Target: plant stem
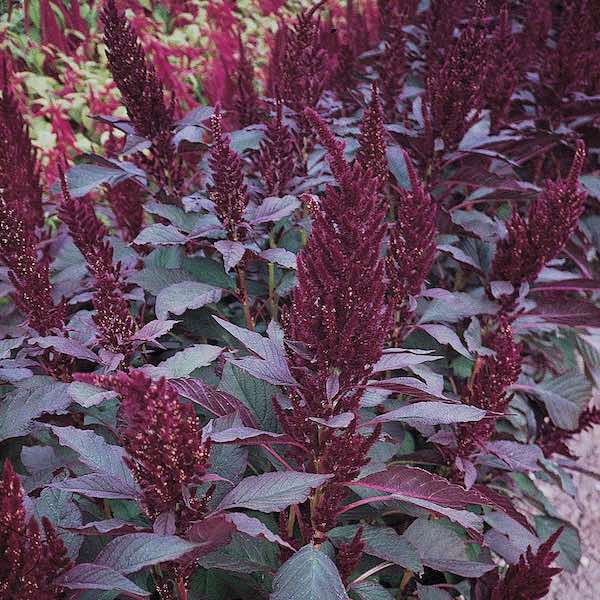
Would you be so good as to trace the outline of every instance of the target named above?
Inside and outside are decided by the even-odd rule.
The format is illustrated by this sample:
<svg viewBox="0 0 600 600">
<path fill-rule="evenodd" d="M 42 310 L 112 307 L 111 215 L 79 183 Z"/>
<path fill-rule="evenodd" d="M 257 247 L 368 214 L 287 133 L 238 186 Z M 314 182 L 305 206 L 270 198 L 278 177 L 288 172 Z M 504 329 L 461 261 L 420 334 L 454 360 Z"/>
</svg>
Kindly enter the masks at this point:
<svg viewBox="0 0 600 600">
<path fill-rule="evenodd" d="M 254 322 L 252 318 L 248 301 L 248 296 L 246 278 L 245 270 L 239 266 L 236 269 L 239 294 L 245 321 L 247 328 L 254 331 L 255 327 Z"/>
<path fill-rule="evenodd" d="M 185 582 L 182 577 L 179 577 L 176 583 L 179 600 L 188 600 L 188 593 L 186 587 Z"/>
</svg>

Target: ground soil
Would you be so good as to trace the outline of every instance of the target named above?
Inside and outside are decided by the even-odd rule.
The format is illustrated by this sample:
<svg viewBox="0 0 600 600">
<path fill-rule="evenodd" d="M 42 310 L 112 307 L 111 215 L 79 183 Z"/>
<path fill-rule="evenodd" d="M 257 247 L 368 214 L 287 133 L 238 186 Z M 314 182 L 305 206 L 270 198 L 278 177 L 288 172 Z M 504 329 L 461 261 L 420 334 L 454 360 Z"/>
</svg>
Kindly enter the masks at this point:
<svg viewBox="0 0 600 600">
<path fill-rule="evenodd" d="M 600 596 L 600 480 L 577 473 L 573 478 L 578 489 L 577 502 L 561 493 L 547 492 L 559 509 L 561 516 L 575 525 L 579 530 L 582 540 L 582 560 L 578 572 L 574 574 L 564 572 L 555 578 L 548 599 L 553 600 L 598 600 Z M 600 427 L 596 427 L 593 431 L 585 432 L 569 445 L 580 458 L 579 465 L 594 472 L 600 472 Z"/>
</svg>

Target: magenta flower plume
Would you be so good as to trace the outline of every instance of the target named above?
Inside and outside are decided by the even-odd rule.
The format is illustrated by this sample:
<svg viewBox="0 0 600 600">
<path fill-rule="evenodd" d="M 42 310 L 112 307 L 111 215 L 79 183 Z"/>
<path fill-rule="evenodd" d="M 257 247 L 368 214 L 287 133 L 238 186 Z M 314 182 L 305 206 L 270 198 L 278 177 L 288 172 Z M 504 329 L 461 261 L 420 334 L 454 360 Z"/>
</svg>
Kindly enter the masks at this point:
<svg viewBox="0 0 600 600">
<path fill-rule="evenodd" d="M 331 75 L 326 53 L 320 43 L 321 34 L 319 18 L 316 16 L 320 8 L 325 4 L 326 0 L 321 0 L 310 9 L 304 11 L 299 15 L 295 24 L 291 27 L 283 26 L 281 46 L 273 57 L 278 63 L 271 71 L 277 74 L 278 80 L 271 82 L 279 91 L 285 105 L 300 114 L 306 107 L 315 107 L 319 101 Z"/>
<path fill-rule="evenodd" d="M 298 155 L 295 145 L 294 137 L 287 126 L 283 121 L 283 109 L 282 102 L 278 99 L 275 115 L 267 124 L 264 138 L 261 142 L 260 149 L 255 161 L 256 167 L 261 177 L 266 196 L 283 196 L 288 190 L 288 186 L 296 171 Z"/>
<path fill-rule="evenodd" d="M 126 363 L 131 358 L 132 348 L 131 338 L 137 329 L 136 323 L 130 312 L 128 303 L 124 297 L 120 264 L 113 264 L 113 250 L 106 238 L 109 232 L 97 217 L 90 201 L 80 198 L 73 198 L 68 190 L 65 177 L 61 174 L 63 201 L 59 209 L 59 217 L 67 225 L 73 241 L 85 258 L 88 268 L 94 280 L 95 288 L 92 301 L 96 312 L 92 318 L 98 329 L 100 346 L 116 354 L 122 354 Z"/>
<path fill-rule="evenodd" d="M 460 142 L 471 125 L 477 120 L 484 101 L 485 82 L 488 71 L 488 48 L 485 31 L 479 12 L 469 23 L 460 36 L 447 51 L 444 59 L 439 65 L 433 62 L 426 83 L 426 99 L 431 120 L 433 138 L 442 138 L 446 151 L 454 149 Z"/>
<path fill-rule="evenodd" d="M 2 189 L 7 206 L 16 210 L 23 220 L 26 227 L 30 229 L 43 226 L 44 222 L 44 216 L 42 204 L 42 190 L 40 182 L 40 166 L 38 160 L 37 153 L 32 146 L 28 129 L 19 110 L 16 99 L 5 83 L 0 100 L 0 189 Z"/>
<path fill-rule="evenodd" d="M 222 116 L 218 108 L 210 120 L 211 131 L 213 140 L 209 158 L 209 165 L 212 171 L 213 184 L 208 187 L 209 197 L 214 203 L 216 213 L 231 240 L 236 240 L 244 237 L 244 230 L 240 227 L 244 220 L 244 213 L 249 201 L 248 189 L 244 181 L 243 163 L 238 154 L 231 149 L 229 137 L 223 133 L 222 124 Z"/>
<path fill-rule="evenodd" d="M 122 372 L 105 376 L 78 374 L 75 379 L 88 382 L 116 392 L 121 396 L 121 415 L 124 421 L 121 431 L 123 446 L 128 454 L 126 460 L 143 492 L 145 509 L 152 519 L 172 510 L 176 514 L 178 526 L 183 529 L 193 518 L 199 518 L 206 505 L 207 498 L 197 498 L 192 488 L 201 483 L 208 467 L 209 445 L 202 442 L 200 424 L 191 404 L 181 404 L 177 391 L 163 378 L 154 382 L 140 371 L 132 371 L 127 374 Z"/>
<path fill-rule="evenodd" d="M 363 393 L 357 388 L 366 381 L 381 354 L 389 322 L 389 312 L 385 305 L 384 268 L 380 253 L 384 230 L 384 208 L 378 193 L 378 182 L 356 162 L 351 166 L 344 161 L 344 144 L 337 141 L 327 126 L 314 111 L 306 108 L 305 115 L 318 134 L 329 155 L 330 166 L 339 187 L 328 186 L 319 204 L 312 205 L 313 225 L 311 237 L 298 258 L 297 284 L 287 333 L 298 350 L 290 355 L 290 365 L 300 385 L 291 395 L 292 411 L 288 413 L 275 406 L 284 430 L 300 443 L 311 449 L 310 470 L 336 474 L 321 497 L 312 525 L 315 540 L 335 524 L 335 513 L 347 492 L 338 483 L 355 478 L 368 460 L 368 451 L 379 435 L 380 429 L 376 428 L 370 436 L 362 436 L 357 425 L 358 403 Z M 319 427 L 310 417 L 326 419 L 344 412 L 352 412 L 356 415 L 351 424 L 338 435 L 334 429 Z"/>
<path fill-rule="evenodd" d="M 359 147 L 357 159 L 365 170 L 369 170 L 372 176 L 383 186 L 387 181 L 389 171 L 386 153 L 386 132 L 384 126 L 384 118 L 377 85 L 374 83 L 372 86 L 372 96 L 371 101 L 365 111 L 361 124 L 359 139 Z"/>
<path fill-rule="evenodd" d="M 138 134 L 146 138 L 152 142 L 150 158 L 145 160 L 149 171 L 153 176 L 160 187 L 165 190 L 170 199 L 177 194 L 182 185 L 181 162 L 176 155 L 175 148 L 171 140 L 171 132 L 174 122 L 174 105 L 165 101 L 163 86 L 157 76 L 153 66 L 146 61 L 145 54 L 136 34 L 123 13 L 119 12 L 114 0 L 107 0 L 101 13 L 101 19 L 104 25 L 104 40 L 106 45 L 109 69 L 120 92 L 129 117 Z"/>
<path fill-rule="evenodd" d="M 552 548 L 563 531 L 562 527 L 554 532 L 538 549 L 535 554 L 529 546 L 526 553 L 521 556 L 518 563 L 509 567 L 503 579 L 496 584 L 491 593 L 491 600 L 538 600 L 544 598 L 548 594 L 552 578 L 563 570 L 559 568 L 550 566 L 559 554 L 559 552 L 553 552 Z"/>
<path fill-rule="evenodd" d="M 48 519 L 43 517 L 42 523 L 46 539 L 42 541 L 38 523 L 34 517 L 28 521 L 23 501 L 20 481 L 9 460 L 4 463 L 3 475 L 0 481 L 0 598 L 24 600 L 59 600 L 67 597 L 67 591 L 57 583 L 57 579 L 72 566 L 63 542 Z"/>
<path fill-rule="evenodd" d="M 576 227 L 584 208 L 586 194 L 581 190 L 578 181 L 586 159 L 585 147 L 583 141 L 578 141 L 575 155 L 570 172 L 566 179 L 547 183 L 543 191 L 532 203 L 527 222 L 515 211 L 507 225 L 508 235 L 498 242 L 490 276 L 490 281 L 509 281 L 515 289 L 514 294 L 501 297 L 503 304 L 509 307 L 517 296 L 520 285 L 524 282 L 533 283 L 536 279 L 546 262 L 554 258 L 563 249 Z"/>
<path fill-rule="evenodd" d="M 125 241 L 131 242 L 135 239 L 141 230 L 144 220 L 144 193 L 140 186 L 132 180 L 126 180 L 110 188 L 107 194 L 108 201 L 113 211 L 117 225 Z"/>
<path fill-rule="evenodd" d="M 239 58 L 237 64 L 237 70 L 234 76 L 234 80 L 235 88 L 234 92 L 233 109 L 237 113 L 239 125 L 243 127 L 259 122 L 261 114 L 260 107 L 260 99 L 255 87 L 255 75 L 253 65 L 246 52 L 244 44 L 240 35 L 239 42 Z"/>
<path fill-rule="evenodd" d="M 410 297 L 420 293 L 435 256 L 437 231 L 436 227 L 437 207 L 416 173 L 410 157 L 404 152 L 405 159 L 411 184 L 411 191 L 399 187 L 394 208 L 396 218 L 391 230 L 386 261 L 386 269 L 389 282 L 389 295 L 393 298 L 398 314 L 394 337 L 401 337 L 402 330 L 408 323 L 413 312 Z"/>
<path fill-rule="evenodd" d="M 346 583 L 349 577 L 358 565 L 365 549 L 365 544 L 363 539 L 363 527 L 359 527 L 352 540 L 341 544 L 336 557 L 336 562 L 341 578 Z"/>
<path fill-rule="evenodd" d="M 477 359 L 471 379 L 462 394 L 462 403 L 480 408 L 495 414 L 474 423 L 468 423 L 459 427 L 457 457 L 468 459 L 475 450 L 487 442 L 493 434 L 498 415 L 504 413 L 508 402 L 506 390 L 517 381 L 521 367 L 521 346 L 514 341 L 511 328 L 506 319 L 502 319 L 496 331 L 488 335 L 484 340 L 485 346 L 493 350 L 496 355 L 484 356 Z"/>
</svg>

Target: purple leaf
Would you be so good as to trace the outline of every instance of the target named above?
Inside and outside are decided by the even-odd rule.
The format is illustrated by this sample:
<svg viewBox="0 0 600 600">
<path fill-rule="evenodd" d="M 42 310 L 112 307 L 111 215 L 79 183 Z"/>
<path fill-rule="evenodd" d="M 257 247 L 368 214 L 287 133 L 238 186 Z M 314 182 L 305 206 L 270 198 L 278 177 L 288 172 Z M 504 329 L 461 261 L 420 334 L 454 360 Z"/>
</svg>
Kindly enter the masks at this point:
<svg viewBox="0 0 600 600">
<path fill-rule="evenodd" d="M 230 522 L 225 514 L 220 514 L 194 523 L 187 533 L 188 539 L 196 544 L 193 554 L 196 558 L 208 554 L 229 543 L 235 530 L 234 524 Z"/>
<path fill-rule="evenodd" d="M 159 534 L 165 536 L 170 535 L 174 535 L 176 532 L 176 516 L 174 511 L 169 511 L 159 515 L 154 522 L 153 527 L 154 533 Z"/>
<path fill-rule="evenodd" d="M 269 197 L 264 199 L 260 205 L 253 210 L 249 207 L 248 212 L 249 222 L 255 225 L 267 222 L 275 222 L 287 217 L 293 213 L 296 209 L 300 207 L 300 203 L 295 196 L 288 195 L 283 197 Z"/>
<path fill-rule="evenodd" d="M 309 417 L 310 420 L 323 426 L 334 429 L 341 428 L 347 428 L 351 424 L 355 417 L 355 414 L 350 412 L 345 412 L 334 416 L 328 419 L 323 419 L 316 417 Z"/>
<path fill-rule="evenodd" d="M 267 432 L 247 427 L 236 427 L 220 431 L 210 432 L 207 436 L 213 443 L 230 443 L 236 441 L 245 441 L 250 440 L 254 443 L 258 444 L 265 443 L 272 443 L 273 439 L 284 438 L 283 434 Z"/>
<path fill-rule="evenodd" d="M 254 377 L 272 384 L 282 386 L 295 386 L 297 383 L 291 374 L 288 367 L 287 362 L 283 356 L 279 356 L 268 361 L 256 358 L 243 358 L 229 361 L 234 365 L 247 372 Z"/>
<path fill-rule="evenodd" d="M 68 385 L 68 394 L 71 399 L 78 404 L 86 408 L 98 405 L 109 399 L 115 398 L 118 395 L 112 391 L 108 391 L 86 383 L 76 381 Z"/>
<path fill-rule="evenodd" d="M 237 531 L 255 538 L 263 538 L 271 542 L 276 543 L 291 550 L 295 549 L 283 540 L 280 536 L 275 534 L 258 519 L 247 515 L 243 513 L 225 513 L 226 520 L 234 525 Z"/>
<path fill-rule="evenodd" d="M 471 354 L 464 345 L 458 336 L 453 330 L 446 326 L 442 325 L 429 324 L 419 325 L 419 328 L 426 332 L 431 336 L 439 343 L 443 345 L 449 345 L 458 353 L 467 358 L 472 358 Z"/>
<path fill-rule="evenodd" d="M 491 441 L 485 445 L 485 450 L 502 461 L 508 470 L 527 472 L 539 470 L 540 466 L 537 462 L 545 457 L 538 446 L 531 444 L 523 444 L 513 441 L 507 440 Z"/>
<path fill-rule="evenodd" d="M 425 401 L 408 405 L 376 417 L 363 426 L 393 421 L 402 421 L 411 424 L 421 424 L 436 425 L 478 421 L 485 417 L 486 411 L 475 407 L 462 404 L 454 404 L 442 402 L 429 401 Z"/>
<path fill-rule="evenodd" d="M 591 279 L 569 279 L 565 280 L 552 282 L 546 282 L 536 283 L 530 292 L 564 291 L 599 290 L 600 288 L 600 281 Z"/>
<path fill-rule="evenodd" d="M 222 417 L 237 412 L 245 426 L 253 428 L 257 428 L 257 423 L 253 415 L 245 404 L 230 394 L 217 390 L 198 379 L 186 378 L 170 380 L 171 385 L 173 385 L 181 396 L 197 404 L 207 411 L 217 417 Z"/>
<path fill-rule="evenodd" d="M 30 344 L 36 344 L 43 348 L 51 348 L 58 352 L 66 355 L 96 363 L 99 361 L 98 356 L 81 343 L 76 340 L 60 336 L 49 336 L 32 338 L 29 341 Z"/>
<path fill-rule="evenodd" d="M 182 350 L 156 366 L 148 365 L 142 369 L 153 378 L 165 377 L 170 378 L 185 377 L 191 374 L 195 370 L 199 368 L 208 366 L 214 362 L 224 350 L 220 347 L 204 344 L 197 344 L 199 345 L 190 346 Z"/>
<path fill-rule="evenodd" d="M 266 512 L 279 512 L 293 504 L 299 504 L 305 501 L 310 494 L 311 490 L 318 487 L 334 476 L 290 471 L 269 473 L 245 478 L 223 498 L 218 508 L 222 510 L 239 507 Z"/>
<path fill-rule="evenodd" d="M 223 257 L 225 271 L 228 272 L 238 264 L 242 259 L 246 250 L 244 246 L 241 242 L 226 240 L 221 240 L 214 243 L 214 247 L 220 252 Z"/>
<path fill-rule="evenodd" d="M 283 248 L 273 248 L 262 251 L 259 255 L 260 257 L 269 262 L 275 263 L 286 268 L 295 270 L 297 267 L 297 259 L 295 254 Z"/>
<path fill-rule="evenodd" d="M 119 537 L 111 541 L 101 550 L 96 559 L 96 564 L 108 567 L 122 574 L 128 574 L 136 572 L 145 567 L 175 560 L 194 550 L 198 545 L 176 536 L 165 536 L 152 533 L 133 533 Z"/>
<path fill-rule="evenodd" d="M 270 596 L 271 600 L 348 600 L 348 596 L 345 590 L 338 571 L 335 565 L 329 557 L 310 543 L 296 553 L 283 564 L 277 573 L 273 581 L 273 592 Z"/>
<path fill-rule="evenodd" d="M 55 582 L 66 588 L 74 590 L 105 590 L 118 592 L 136 597 L 149 597 L 150 593 L 140 588 L 131 581 L 118 572 L 108 567 L 96 564 L 84 563 L 76 565 L 60 576 Z"/>
<path fill-rule="evenodd" d="M 70 531 L 74 531 L 86 535 L 112 535 L 119 536 L 124 534 L 137 532 L 142 530 L 143 528 L 139 526 L 120 519 L 113 518 L 101 521 L 95 521 L 76 527 L 71 527 L 67 529 Z"/>
<path fill-rule="evenodd" d="M 188 237 L 181 233 L 176 227 L 171 224 L 167 225 L 159 223 L 155 223 L 147 227 L 140 232 L 133 243 L 139 245 L 143 245 L 148 244 L 156 246 L 165 245 L 179 245 L 187 243 Z"/>
<path fill-rule="evenodd" d="M 433 355 L 425 353 L 416 353 L 409 351 L 402 351 L 394 349 L 385 351 L 378 362 L 374 366 L 373 373 L 384 372 L 389 370 L 404 369 L 408 367 L 438 360 L 445 357 L 437 355 Z"/>
<path fill-rule="evenodd" d="M 219 325 L 240 342 L 249 350 L 264 360 L 269 360 L 283 355 L 282 349 L 269 338 L 263 336 L 258 333 L 237 326 L 229 322 L 213 316 Z"/>
<path fill-rule="evenodd" d="M 179 321 L 173 320 L 163 320 L 157 319 L 148 323 L 133 335 L 131 339 L 134 340 L 144 342 L 153 342 L 170 331 Z"/>
<path fill-rule="evenodd" d="M 55 488 L 74 493 L 78 493 L 92 498 L 123 499 L 139 500 L 140 496 L 140 492 L 138 488 L 130 483 L 112 475 L 101 473 L 93 473 L 73 478 L 65 479 L 65 480 L 51 484 Z"/>
<path fill-rule="evenodd" d="M 176 283 L 161 290 L 156 297 L 155 312 L 158 319 L 163 320 L 167 319 L 169 312 L 178 315 L 182 315 L 188 310 L 198 309 L 209 304 L 218 302 L 222 296 L 222 290 L 203 283 L 192 281 L 187 281 L 180 283 Z"/>
<path fill-rule="evenodd" d="M 480 530 L 482 526 L 482 519 L 473 513 L 463 510 L 470 504 L 486 504 L 485 499 L 474 490 L 467 490 L 459 485 L 453 484 L 444 478 L 419 468 L 404 466 L 398 466 L 386 471 L 378 472 L 367 476 L 360 480 L 346 483 L 350 487 L 360 487 L 390 494 L 393 498 L 410 503 L 443 515 L 470 529 Z"/>
</svg>

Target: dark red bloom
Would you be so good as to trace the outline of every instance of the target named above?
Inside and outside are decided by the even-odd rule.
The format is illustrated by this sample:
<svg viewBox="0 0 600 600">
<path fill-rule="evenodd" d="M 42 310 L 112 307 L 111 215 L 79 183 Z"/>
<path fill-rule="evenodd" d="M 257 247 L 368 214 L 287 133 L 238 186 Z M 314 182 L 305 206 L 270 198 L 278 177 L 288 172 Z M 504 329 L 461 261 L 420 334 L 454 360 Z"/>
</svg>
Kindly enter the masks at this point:
<svg viewBox="0 0 600 600">
<path fill-rule="evenodd" d="M 384 119 L 377 85 L 373 84 L 371 101 L 368 106 L 362 119 L 359 140 L 360 145 L 358 150 L 357 159 L 365 170 L 370 170 L 371 175 L 378 180 L 382 187 L 387 181 L 389 171 L 386 153 L 386 141 L 387 135 L 384 125 Z"/>
<path fill-rule="evenodd" d="M 137 237 L 143 225 L 144 217 L 144 193 L 141 187 L 133 181 L 129 179 L 110 188 L 107 194 L 107 198 L 115 216 L 116 223 L 125 241 L 131 242 Z"/>
<path fill-rule="evenodd" d="M 260 122 L 261 113 L 259 96 L 255 86 L 255 78 L 254 67 L 247 54 L 244 43 L 240 35 L 239 42 L 239 58 L 237 64 L 237 70 L 233 77 L 234 91 L 234 96 L 233 109 L 237 113 L 239 125 L 243 127 Z"/>
<path fill-rule="evenodd" d="M 503 579 L 493 588 L 490 600 L 538 600 L 544 598 L 548 593 L 552 579 L 556 575 L 563 569 L 550 566 L 559 554 L 559 552 L 553 552 L 552 548 L 563 531 L 562 527 L 555 531 L 538 549 L 535 554 L 529 546 L 526 553 L 521 556 L 518 563 L 509 567 Z"/>
<path fill-rule="evenodd" d="M 399 187 L 394 205 L 395 221 L 391 228 L 386 264 L 386 269 L 389 282 L 388 293 L 393 299 L 396 308 L 399 312 L 396 325 L 395 337 L 401 336 L 401 331 L 407 324 L 414 310 L 410 303 L 410 297 L 420 293 L 434 259 L 436 247 L 436 226 L 437 206 L 416 173 L 409 156 L 405 151 L 404 155 L 411 184 L 411 191 Z"/>
<path fill-rule="evenodd" d="M 99 342 L 102 347 L 116 354 L 122 353 L 126 362 L 130 359 L 132 350 L 131 338 L 138 328 L 131 314 L 128 303 L 124 297 L 120 264 L 113 264 L 113 248 L 106 239 L 108 232 L 96 215 L 92 204 L 89 199 L 72 197 L 68 190 L 65 178 L 61 173 L 62 183 L 63 201 L 59 209 L 60 218 L 67 225 L 73 241 L 84 257 L 95 284 L 93 303 L 97 313 L 92 317 L 99 331 Z"/>
<path fill-rule="evenodd" d="M 356 568 L 362 556 L 365 546 L 365 544 L 362 538 L 363 534 L 363 528 L 359 527 L 356 533 L 351 541 L 340 545 L 336 558 L 336 562 L 342 581 L 347 582 L 348 578 Z"/>
<path fill-rule="evenodd" d="M 490 415 L 479 421 L 462 425 L 458 430 L 458 444 L 457 455 L 461 458 L 468 459 L 475 450 L 489 440 L 493 434 L 496 421 L 505 410 L 509 399 L 506 394 L 506 390 L 517 381 L 521 367 L 521 347 L 513 339 L 511 327 L 506 320 L 502 319 L 497 330 L 485 337 L 484 342 L 485 346 L 493 350 L 496 355 L 484 356 L 478 358 L 469 382 L 462 393 L 462 403 L 480 408 L 495 414 Z"/>
<path fill-rule="evenodd" d="M 123 446 L 128 454 L 126 461 L 143 491 L 145 508 L 150 517 L 155 518 L 163 513 L 174 511 L 177 517 L 177 524 L 184 529 L 190 520 L 200 517 L 208 498 L 197 498 L 193 488 L 201 483 L 208 467 L 209 445 L 202 443 L 201 426 L 191 404 L 180 403 L 178 392 L 163 378 L 155 382 L 138 370 L 127 374 L 122 372 L 109 376 L 86 375 L 79 374 L 76 378 L 117 392 L 121 397 L 121 415 L 124 421 L 121 431 Z"/>
<path fill-rule="evenodd" d="M 490 276 L 490 281 L 509 281 L 515 289 L 514 294 L 502 296 L 502 302 L 507 306 L 511 305 L 518 292 L 520 285 L 524 282 L 533 283 L 546 262 L 554 258 L 563 248 L 576 228 L 584 207 L 586 195 L 581 189 L 578 182 L 586 157 L 585 147 L 583 141 L 578 141 L 575 156 L 567 179 L 547 183 L 543 191 L 532 203 L 527 221 L 515 211 L 507 225 L 508 235 L 498 242 Z"/>
<path fill-rule="evenodd" d="M 257 171 L 260 173 L 261 179 L 265 192 L 265 196 L 283 196 L 288 190 L 289 184 L 297 169 L 298 154 L 295 145 L 295 140 L 289 128 L 283 121 L 283 109 L 282 102 L 277 100 L 276 113 L 267 124 L 264 138 L 261 142 L 260 149 L 255 161 Z"/>
<path fill-rule="evenodd" d="M 56 583 L 57 578 L 70 568 L 72 564 L 64 544 L 51 523 L 46 517 L 42 521 L 45 537 L 43 542 L 38 523 L 34 517 L 28 521 L 24 506 L 20 480 L 8 460 L 4 463 L 3 477 L 0 481 L 0 598 L 24 600 L 65 600 L 68 596 L 67 591 Z"/>
<path fill-rule="evenodd" d="M 445 58 L 439 64 L 431 59 L 426 82 L 426 109 L 430 115 L 432 131 L 426 135 L 443 140 L 445 151 L 453 150 L 460 142 L 469 128 L 476 122 L 484 102 L 485 83 L 489 69 L 487 41 L 481 13 L 477 13 L 469 22 L 459 37 L 445 53 Z"/>
<path fill-rule="evenodd" d="M 572 431 L 562 429 L 556 426 L 550 421 L 543 421 L 540 426 L 535 442 L 542 450 L 546 458 L 550 458 L 554 454 L 560 454 L 576 461 L 577 458 L 568 447 L 567 442 L 574 438 L 577 434 L 591 429 L 596 425 L 600 425 L 600 409 L 596 407 L 591 407 L 585 409 L 580 416 L 577 428 Z"/>
<path fill-rule="evenodd" d="M 210 153 L 209 162 L 212 172 L 213 184 L 208 187 L 209 196 L 215 206 L 215 211 L 227 233 L 230 239 L 236 240 L 244 236 L 244 232 L 241 226 L 244 220 L 244 213 L 249 201 L 248 189 L 244 181 L 243 162 L 236 152 L 231 149 L 229 137 L 223 133 L 222 124 L 222 116 L 218 108 L 210 120 L 213 141 Z"/>
<path fill-rule="evenodd" d="M 42 190 L 40 182 L 40 169 L 37 153 L 31 143 L 28 128 L 20 112 L 16 99 L 5 82 L 0 100 L 0 187 L 3 191 L 4 198 L 8 207 L 15 210 L 29 230 L 44 225 L 44 214 L 42 204 Z"/>
</svg>

